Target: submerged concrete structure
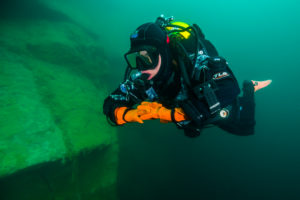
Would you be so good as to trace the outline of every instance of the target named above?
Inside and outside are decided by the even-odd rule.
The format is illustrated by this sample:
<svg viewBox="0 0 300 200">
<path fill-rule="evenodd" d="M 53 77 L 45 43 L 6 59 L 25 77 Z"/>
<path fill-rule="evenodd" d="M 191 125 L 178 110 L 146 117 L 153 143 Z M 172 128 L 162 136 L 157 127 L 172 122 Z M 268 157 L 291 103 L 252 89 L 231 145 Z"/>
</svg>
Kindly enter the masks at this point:
<svg viewBox="0 0 300 200">
<path fill-rule="evenodd" d="M 0 199 L 116 199 L 116 188 L 118 157 L 118 144 L 115 130 L 108 125 L 102 111 L 102 103 L 107 94 L 105 84 L 102 80 L 107 75 L 108 63 L 97 37 L 67 17 L 36 2 L 32 4 L 40 10 L 35 12 L 28 7 L 24 10 L 22 6 L 7 2 L 6 6 L 1 8 L 0 30 L 0 185 L 4 192 L 1 191 Z"/>
</svg>

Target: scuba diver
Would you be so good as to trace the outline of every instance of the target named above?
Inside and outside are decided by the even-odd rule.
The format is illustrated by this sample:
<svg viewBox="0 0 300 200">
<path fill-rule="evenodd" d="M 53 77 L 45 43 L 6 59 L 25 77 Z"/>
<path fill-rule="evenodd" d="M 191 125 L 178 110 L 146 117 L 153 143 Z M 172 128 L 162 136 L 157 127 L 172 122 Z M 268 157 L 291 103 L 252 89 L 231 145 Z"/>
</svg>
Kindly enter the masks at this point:
<svg viewBox="0 0 300 200">
<path fill-rule="evenodd" d="M 255 118 L 255 109 L 254 92 L 269 85 L 272 80 L 262 81 L 255 81 L 251 80 L 243 82 L 243 95 L 239 97 L 240 91 L 238 83 L 226 60 L 220 56 L 212 43 L 206 39 L 198 24 L 189 25 L 183 22 L 174 21 L 173 17 L 168 18 L 161 15 L 155 22 L 145 23 L 138 27 L 130 37 L 131 48 L 124 56 L 128 65 L 125 74 L 124 80 L 115 91 L 106 98 L 103 105 L 103 111 L 112 125 L 121 125 L 132 122 L 142 123 L 146 120 L 160 119 L 161 123 L 174 122 L 178 128 L 183 129 L 186 136 L 195 137 L 199 135 L 204 128 L 214 125 L 230 133 L 243 136 L 254 134 Z"/>
</svg>

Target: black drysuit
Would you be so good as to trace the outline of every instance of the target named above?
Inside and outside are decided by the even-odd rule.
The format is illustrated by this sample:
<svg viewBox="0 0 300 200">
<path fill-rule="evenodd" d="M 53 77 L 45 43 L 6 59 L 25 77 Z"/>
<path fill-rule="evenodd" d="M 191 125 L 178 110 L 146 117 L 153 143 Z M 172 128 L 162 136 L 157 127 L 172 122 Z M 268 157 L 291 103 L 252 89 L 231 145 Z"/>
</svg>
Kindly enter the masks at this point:
<svg viewBox="0 0 300 200">
<path fill-rule="evenodd" d="M 244 82 L 243 97 L 238 97 L 240 90 L 237 81 L 224 58 L 218 56 L 216 49 L 208 40 L 204 39 L 204 34 L 201 43 L 205 45 L 207 54 L 202 64 L 206 66 L 207 73 L 205 73 L 206 78 L 200 73 L 196 79 L 196 74 L 193 66 L 186 66 L 186 71 L 190 79 L 191 85 L 187 86 L 179 68 L 174 66 L 174 72 L 172 78 L 166 80 L 163 86 L 158 86 L 153 83 L 149 86 L 139 79 L 129 78 L 105 99 L 103 107 L 103 112 L 112 122 L 116 124 L 114 112 L 117 107 L 132 107 L 141 102 L 147 100 L 160 102 L 166 107 L 172 109 L 176 107 L 181 107 L 190 120 L 186 122 L 175 122 L 178 128 L 184 129 L 186 135 L 191 137 L 198 136 L 202 128 L 209 124 L 214 124 L 230 133 L 237 135 L 250 135 L 254 133 L 254 88 L 251 82 Z M 199 97 L 195 94 L 194 90 L 206 80 L 210 81 L 214 86 L 214 91 L 221 108 L 228 108 L 230 115 L 226 118 L 221 118 L 215 116 L 218 114 L 212 114 L 206 99 Z M 154 90 L 156 95 L 155 97 L 148 92 Z M 176 57 L 177 55 L 173 55 L 173 59 L 177 61 Z"/>
</svg>

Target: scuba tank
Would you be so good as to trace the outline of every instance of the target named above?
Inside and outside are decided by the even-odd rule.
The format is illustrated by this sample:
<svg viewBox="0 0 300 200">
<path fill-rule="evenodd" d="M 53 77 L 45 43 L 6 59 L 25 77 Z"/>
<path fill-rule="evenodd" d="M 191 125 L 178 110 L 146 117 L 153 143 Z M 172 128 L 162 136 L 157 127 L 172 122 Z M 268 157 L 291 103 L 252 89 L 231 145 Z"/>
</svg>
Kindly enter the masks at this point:
<svg viewBox="0 0 300 200">
<path fill-rule="evenodd" d="M 175 21 L 173 17 L 165 17 L 162 15 L 156 19 L 156 23 L 160 25 L 161 28 L 166 31 L 170 39 L 170 45 L 177 57 L 176 56 L 184 85 L 186 85 L 189 93 L 192 93 L 193 98 L 196 97 L 193 101 L 188 97 L 182 105 L 182 107 L 189 116 L 193 119 L 193 123 L 185 124 L 176 123 L 179 128 L 183 128 L 187 131 L 186 135 L 193 137 L 199 135 L 202 127 L 228 118 L 231 113 L 231 106 L 222 108 L 221 104 L 216 95 L 218 88 L 213 78 L 214 72 L 213 68 L 216 66 L 222 66 L 222 62 L 226 59 L 221 59 L 218 55 L 218 53 L 214 46 L 207 40 L 197 24 L 189 25 L 187 23 Z M 208 105 L 209 112 L 203 117 L 204 110 L 200 108 L 204 106 L 203 102 Z M 197 103 L 202 104 L 197 106 Z M 222 67 L 225 69 L 226 65 Z"/>
<path fill-rule="evenodd" d="M 183 77 L 185 83 L 195 95 L 199 100 L 205 99 L 209 107 L 211 115 L 221 110 L 220 103 L 215 95 L 216 85 L 212 77 L 211 71 L 209 67 L 209 63 L 210 53 L 206 47 L 205 43 L 205 39 L 204 35 L 198 25 L 194 24 L 190 26 L 186 23 L 173 21 L 175 19 L 172 17 L 165 17 L 162 15 L 156 19 L 156 23 L 160 25 L 167 33 L 170 38 L 170 42 L 172 47 L 178 55 L 178 61 L 179 67 Z M 217 55 L 216 51 L 211 53 Z"/>
</svg>

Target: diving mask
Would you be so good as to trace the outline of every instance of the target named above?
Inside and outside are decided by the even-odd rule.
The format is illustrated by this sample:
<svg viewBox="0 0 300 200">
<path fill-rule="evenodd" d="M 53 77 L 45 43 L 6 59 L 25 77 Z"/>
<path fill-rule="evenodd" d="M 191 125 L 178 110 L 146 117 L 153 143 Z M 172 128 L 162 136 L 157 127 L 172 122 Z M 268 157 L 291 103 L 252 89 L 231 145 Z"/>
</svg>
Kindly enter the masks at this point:
<svg viewBox="0 0 300 200">
<path fill-rule="evenodd" d="M 133 51 L 130 51 L 124 55 L 128 65 L 131 69 L 144 70 L 154 69 L 158 62 L 158 56 L 159 54 L 158 49 L 152 46 L 143 46 Z"/>
</svg>

